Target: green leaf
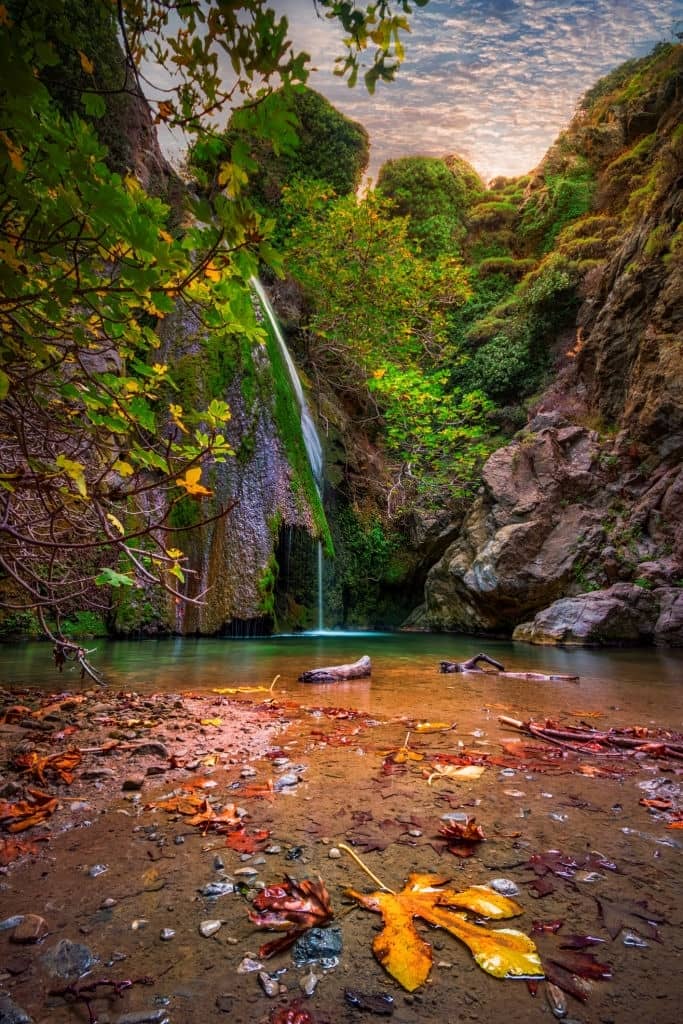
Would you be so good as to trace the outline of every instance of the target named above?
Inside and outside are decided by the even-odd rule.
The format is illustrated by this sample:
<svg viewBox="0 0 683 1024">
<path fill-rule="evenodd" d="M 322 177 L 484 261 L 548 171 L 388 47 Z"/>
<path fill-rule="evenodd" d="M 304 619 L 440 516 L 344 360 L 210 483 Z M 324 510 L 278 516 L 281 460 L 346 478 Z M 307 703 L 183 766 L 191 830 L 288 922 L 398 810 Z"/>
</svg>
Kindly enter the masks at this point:
<svg viewBox="0 0 683 1024">
<path fill-rule="evenodd" d="M 103 569 L 95 579 L 95 583 L 99 586 L 107 585 L 116 588 L 123 586 L 133 586 L 134 582 L 130 577 L 116 571 L 108 567 Z"/>
<path fill-rule="evenodd" d="M 106 112 L 106 104 L 102 96 L 97 93 L 91 92 L 85 92 L 81 94 L 81 98 L 86 115 L 93 118 L 100 118 L 104 116 Z"/>
</svg>

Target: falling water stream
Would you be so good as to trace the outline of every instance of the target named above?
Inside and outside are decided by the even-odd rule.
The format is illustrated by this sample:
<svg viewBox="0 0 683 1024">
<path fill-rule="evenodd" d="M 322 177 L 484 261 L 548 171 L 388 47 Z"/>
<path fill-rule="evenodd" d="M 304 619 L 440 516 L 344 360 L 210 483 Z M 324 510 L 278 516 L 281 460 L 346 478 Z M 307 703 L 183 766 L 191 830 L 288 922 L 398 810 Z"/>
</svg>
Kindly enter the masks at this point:
<svg viewBox="0 0 683 1024">
<path fill-rule="evenodd" d="M 321 493 L 324 463 L 322 447 L 315 423 L 306 400 L 296 366 L 290 352 L 271 303 L 260 281 L 253 276 L 251 283 L 255 291 L 279 348 L 286 366 L 292 391 L 299 407 L 302 438 L 317 490 Z M 323 554 L 322 541 L 317 542 L 317 632 L 324 631 L 323 580 Z"/>
</svg>

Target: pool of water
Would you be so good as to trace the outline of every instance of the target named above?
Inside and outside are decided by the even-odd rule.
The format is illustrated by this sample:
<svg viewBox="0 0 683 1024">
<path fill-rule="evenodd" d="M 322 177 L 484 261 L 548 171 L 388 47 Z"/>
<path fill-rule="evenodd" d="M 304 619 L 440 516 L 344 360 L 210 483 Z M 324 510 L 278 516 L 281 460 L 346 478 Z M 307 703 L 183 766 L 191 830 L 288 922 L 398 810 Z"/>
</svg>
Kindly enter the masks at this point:
<svg viewBox="0 0 683 1024">
<path fill-rule="evenodd" d="M 445 634 L 321 633 L 243 640 L 208 638 L 176 638 L 140 641 L 94 641 L 91 659 L 113 688 L 142 691 L 210 690 L 214 688 L 268 686 L 277 675 L 276 692 L 297 700 L 330 705 L 350 704 L 372 714 L 440 719 L 479 713 L 483 704 L 502 705 L 524 717 L 579 710 L 606 713 L 616 726 L 641 721 L 680 729 L 683 721 L 683 651 L 640 648 L 601 650 L 547 648 Z M 43 642 L 3 645 L 0 684 L 70 689 L 84 687 L 74 667 L 60 675 L 52 663 L 50 647 Z M 540 682 L 439 674 L 440 660 L 464 660 L 483 650 L 510 669 L 579 676 L 579 682 Z M 372 679 L 323 684 L 300 684 L 297 677 L 306 669 L 355 661 L 364 654 L 372 657 Z"/>
</svg>

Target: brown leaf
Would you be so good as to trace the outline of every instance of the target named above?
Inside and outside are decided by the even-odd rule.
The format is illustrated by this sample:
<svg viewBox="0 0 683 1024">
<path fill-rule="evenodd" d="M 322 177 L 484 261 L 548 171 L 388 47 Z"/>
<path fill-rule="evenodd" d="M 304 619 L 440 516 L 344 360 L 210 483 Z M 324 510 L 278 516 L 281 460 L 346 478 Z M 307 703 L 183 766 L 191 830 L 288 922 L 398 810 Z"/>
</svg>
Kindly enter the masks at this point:
<svg viewBox="0 0 683 1024">
<path fill-rule="evenodd" d="M 332 920 L 334 915 L 330 903 L 330 897 L 322 880 L 303 879 L 299 881 L 286 874 L 283 884 L 269 886 L 257 894 L 253 902 L 254 907 L 258 913 L 249 910 L 249 918 L 257 927 L 269 930 L 283 930 L 287 933 L 279 939 L 263 945 L 259 950 L 259 956 L 266 958 L 289 947 L 302 934 L 310 927 L 323 925 Z"/>
<path fill-rule="evenodd" d="M 656 941 L 661 941 L 657 927 L 658 924 L 666 923 L 666 919 L 660 914 L 649 909 L 646 901 L 611 901 L 601 897 L 596 900 L 606 929 L 611 938 L 615 939 L 624 928 L 632 929 Z"/>
<path fill-rule="evenodd" d="M 14 802 L 0 800 L 0 823 L 8 832 L 13 833 L 25 830 L 43 822 L 54 813 L 58 805 L 58 800 L 48 794 L 36 789 L 28 788 L 29 800 L 22 800 Z"/>
</svg>

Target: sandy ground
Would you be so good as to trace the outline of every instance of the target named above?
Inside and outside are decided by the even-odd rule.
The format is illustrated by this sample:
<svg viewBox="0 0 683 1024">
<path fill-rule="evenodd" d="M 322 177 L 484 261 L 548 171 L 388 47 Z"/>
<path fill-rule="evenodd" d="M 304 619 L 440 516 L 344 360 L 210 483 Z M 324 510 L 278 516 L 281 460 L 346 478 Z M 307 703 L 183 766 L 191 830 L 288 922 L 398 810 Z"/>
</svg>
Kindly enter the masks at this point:
<svg viewBox="0 0 683 1024">
<path fill-rule="evenodd" d="M 452 730 L 413 735 L 409 746 L 422 760 L 395 760 L 411 721 L 378 721 L 328 700 L 324 707 L 302 706 L 261 693 L 141 696 L 91 691 L 70 696 L 1 692 L 1 723 L 0 840 L 25 839 L 35 844 L 0 874 L 0 1024 L 94 1022 L 101 1024 L 208 1024 L 341 1024 L 372 1019 L 385 1004 L 376 998 L 365 1011 L 348 1003 L 346 991 L 393 999 L 392 1019 L 399 1024 L 449 1024 L 462 1021 L 549 1022 L 554 1018 L 543 981 L 534 998 L 523 981 L 496 980 L 479 969 L 465 947 L 443 931 L 420 930 L 433 947 L 434 963 L 428 983 L 409 994 L 384 972 L 371 953 L 380 920 L 348 899 L 348 887 L 368 892 L 377 887 L 338 846 L 348 842 L 388 887 L 399 889 L 411 871 L 441 874 L 457 890 L 503 877 L 517 886 L 523 914 L 509 924 L 531 935 L 534 921 L 561 923 L 558 935 L 590 935 L 602 941 L 588 950 L 611 969 L 609 978 L 584 982 L 586 1002 L 562 993 L 560 1009 L 573 1024 L 673 1023 L 679 1019 L 682 935 L 680 832 L 665 832 L 663 820 L 637 804 L 644 782 L 670 794 L 678 791 L 677 766 L 626 762 L 605 775 L 578 775 L 576 762 L 487 763 L 480 779 L 460 782 L 428 776 L 440 753 L 473 747 L 500 753 L 495 737 L 478 738 Z M 258 948 L 273 935 L 256 929 L 248 917 L 258 890 L 288 876 L 324 880 L 343 947 L 338 967 L 296 966 L 289 950 L 263 962 Z M 528 862 L 533 854 L 561 847 L 577 860 L 596 852 L 617 869 L 585 867 L 560 878 L 550 872 L 545 894 Z M 446 814 L 475 815 L 487 837 L 466 860 L 451 855 L 438 835 Z M 12 834 L 10 808 L 36 788 L 60 801 L 54 812 L 30 829 Z M 70 783 L 54 774 L 61 762 L 40 760 L 72 750 L 82 752 Z M 625 926 L 610 938 L 598 901 L 619 905 Z M 222 881 L 228 891 L 218 897 L 205 887 Z M 227 845 L 238 830 L 245 845 Z M 541 946 L 556 940 L 539 935 Z"/>
</svg>

